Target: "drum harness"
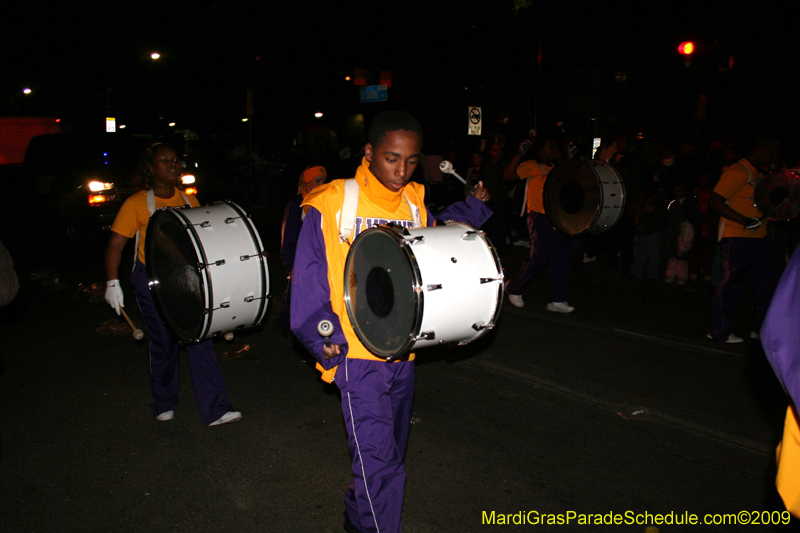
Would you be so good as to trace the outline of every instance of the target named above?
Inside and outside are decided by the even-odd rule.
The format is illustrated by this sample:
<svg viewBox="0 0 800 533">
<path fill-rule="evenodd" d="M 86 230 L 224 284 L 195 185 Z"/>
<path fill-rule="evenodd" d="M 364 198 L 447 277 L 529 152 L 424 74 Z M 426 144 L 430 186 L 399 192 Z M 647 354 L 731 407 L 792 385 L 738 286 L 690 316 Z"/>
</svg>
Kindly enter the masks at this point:
<svg viewBox="0 0 800 533">
<path fill-rule="evenodd" d="M 150 188 L 146 194 L 146 202 L 150 217 L 156 212 L 156 203 L 154 189 Z M 136 234 L 135 239 L 133 263 L 133 267 L 135 270 L 136 261 L 138 257 L 139 241 L 141 232 L 140 228 Z M 182 190 L 178 189 L 186 205 L 191 206 L 189 200 Z"/>
<path fill-rule="evenodd" d="M 339 235 L 340 243 L 352 244 L 348 241 L 354 230 L 356 219 L 358 204 L 358 200 L 360 188 L 356 179 L 346 179 L 344 185 L 344 199 L 342 208 L 337 214 L 337 226 L 339 230 Z M 408 197 L 404 191 L 403 195 L 407 202 L 411 211 L 413 222 L 413 228 L 417 228 L 422 227 L 421 221 L 420 210 Z"/>
</svg>

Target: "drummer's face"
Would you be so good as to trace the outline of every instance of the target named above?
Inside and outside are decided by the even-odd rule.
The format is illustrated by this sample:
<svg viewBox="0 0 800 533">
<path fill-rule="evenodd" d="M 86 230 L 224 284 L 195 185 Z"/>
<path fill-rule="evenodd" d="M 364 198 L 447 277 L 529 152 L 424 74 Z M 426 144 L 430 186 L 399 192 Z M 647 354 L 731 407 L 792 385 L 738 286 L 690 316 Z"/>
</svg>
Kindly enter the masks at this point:
<svg viewBox="0 0 800 533">
<path fill-rule="evenodd" d="M 421 144 L 420 136 L 415 132 L 403 130 L 394 130 L 386 133 L 385 138 L 374 147 L 368 143 L 365 147 L 365 156 L 370 165 L 370 170 L 384 187 L 393 192 L 398 192 L 407 184 L 414 172 L 420 160 Z"/>
<path fill-rule="evenodd" d="M 163 184 L 176 186 L 180 183 L 181 173 L 181 166 L 176 154 L 171 148 L 164 147 L 157 150 L 153 155 L 151 164 L 153 171 L 154 182 L 159 182 Z"/>
</svg>

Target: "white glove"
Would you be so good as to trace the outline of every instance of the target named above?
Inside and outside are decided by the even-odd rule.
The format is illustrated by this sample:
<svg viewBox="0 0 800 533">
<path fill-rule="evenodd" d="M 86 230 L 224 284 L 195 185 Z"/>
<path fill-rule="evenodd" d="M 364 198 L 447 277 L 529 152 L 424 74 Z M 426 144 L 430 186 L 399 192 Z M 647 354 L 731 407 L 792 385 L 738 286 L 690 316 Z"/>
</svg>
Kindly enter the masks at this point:
<svg viewBox="0 0 800 533">
<path fill-rule="evenodd" d="M 529 140 L 524 140 L 519 146 L 519 153 L 522 157 L 523 156 L 527 153 L 532 144 L 533 143 Z"/>
<path fill-rule="evenodd" d="M 124 298 L 122 290 L 121 291 L 119 280 L 111 280 L 107 282 L 107 288 L 105 294 L 105 299 L 110 306 L 115 310 L 118 315 L 120 315 L 120 308 L 124 306 Z"/>
<path fill-rule="evenodd" d="M 753 231 L 754 231 L 763 225 L 763 220 L 762 220 L 758 218 L 749 218 L 747 222 L 744 227 L 748 230 Z"/>
</svg>

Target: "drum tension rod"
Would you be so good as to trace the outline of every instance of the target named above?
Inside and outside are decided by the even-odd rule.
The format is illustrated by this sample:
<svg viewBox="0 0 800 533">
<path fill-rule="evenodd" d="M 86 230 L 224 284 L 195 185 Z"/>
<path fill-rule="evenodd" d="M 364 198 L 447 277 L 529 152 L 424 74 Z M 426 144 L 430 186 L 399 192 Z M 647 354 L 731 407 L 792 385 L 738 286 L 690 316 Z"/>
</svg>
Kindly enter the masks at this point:
<svg viewBox="0 0 800 533">
<path fill-rule="evenodd" d="M 482 231 L 466 231 L 461 237 L 461 239 L 466 240 L 473 240 L 483 235 L 485 233 Z"/>
<path fill-rule="evenodd" d="M 203 269 L 209 266 L 221 266 L 226 264 L 226 260 L 224 259 L 223 259 L 213 262 L 205 264 L 199 262 L 197 266 L 198 270 L 199 270 Z"/>
<path fill-rule="evenodd" d="M 418 336 L 414 337 L 413 338 L 414 341 L 425 340 L 435 340 L 435 331 L 430 331 L 428 332 L 421 332 Z"/>
<path fill-rule="evenodd" d="M 262 252 L 250 255 L 243 255 L 239 257 L 240 261 L 244 261 L 248 260 L 253 257 L 258 257 L 262 256 L 266 257 L 266 255 L 267 255 L 265 251 L 262 251 Z"/>
<path fill-rule="evenodd" d="M 248 296 L 244 298 L 244 302 L 248 303 L 252 302 L 256 300 L 268 299 L 271 298 L 271 294 L 266 294 L 265 296 L 256 298 L 257 297 L 252 296 Z"/>
<path fill-rule="evenodd" d="M 442 284 L 431 284 L 427 285 L 427 291 L 432 291 L 442 289 Z"/>
<path fill-rule="evenodd" d="M 411 246 L 422 243 L 424 243 L 424 236 L 416 236 L 412 238 L 407 240 L 403 240 L 403 244 Z"/>
<path fill-rule="evenodd" d="M 226 224 L 230 224 L 239 219 L 243 217 L 229 217 L 224 220 L 225 225 Z"/>
<path fill-rule="evenodd" d="M 489 324 L 485 324 L 475 323 L 471 327 L 476 331 L 480 331 L 484 329 L 493 329 L 495 326 L 495 324 L 490 322 Z"/>
<path fill-rule="evenodd" d="M 501 281 L 504 279 L 502 278 L 480 278 L 480 284 L 491 283 L 489 282 L 497 281 Z"/>
</svg>

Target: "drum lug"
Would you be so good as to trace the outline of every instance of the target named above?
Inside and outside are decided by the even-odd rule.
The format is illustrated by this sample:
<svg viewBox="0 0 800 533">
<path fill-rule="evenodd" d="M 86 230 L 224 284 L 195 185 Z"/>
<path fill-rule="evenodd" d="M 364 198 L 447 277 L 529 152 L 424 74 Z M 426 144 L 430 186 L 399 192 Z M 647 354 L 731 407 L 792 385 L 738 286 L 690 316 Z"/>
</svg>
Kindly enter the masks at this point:
<svg viewBox="0 0 800 533">
<path fill-rule="evenodd" d="M 427 291 L 432 291 L 442 289 L 442 284 L 431 284 L 427 285 Z"/>
<path fill-rule="evenodd" d="M 466 232 L 461 236 L 462 241 L 463 240 L 474 240 L 478 238 L 483 236 L 485 232 L 478 230 L 471 230 Z"/>
<path fill-rule="evenodd" d="M 491 283 L 489 282 L 498 281 L 502 281 L 503 278 L 501 277 L 499 278 L 480 278 L 480 284 Z"/>
<path fill-rule="evenodd" d="M 424 236 L 416 236 L 412 238 L 407 240 L 403 240 L 404 244 L 411 246 L 418 244 L 424 244 Z"/>
<path fill-rule="evenodd" d="M 225 259 L 221 259 L 207 264 L 200 263 L 199 262 L 197 266 L 198 270 L 203 269 L 209 266 L 221 266 L 226 264 L 226 260 Z"/>
<path fill-rule="evenodd" d="M 430 331 L 428 332 L 422 332 L 417 336 L 413 338 L 414 341 L 427 340 L 435 340 L 435 333 L 434 331 Z"/>
<path fill-rule="evenodd" d="M 480 331 L 484 329 L 493 329 L 496 325 L 492 322 L 491 322 L 487 324 L 473 323 L 472 328 L 476 331 Z"/>
<path fill-rule="evenodd" d="M 234 223 L 234 222 L 243 217 L 229 217 L 224 220 L 225 225 L 226 224 L 229 224 Z"/>
<path fill-rule="evenodd" d="M 239 257 L 240 261 L 246 261 L 253 257 L 259 257 L 264 256 L 262 257 L 267 257 L 267 254 L 264 250 L 260 253 L 249 255 L 243 255 Z"/>
</svg>

